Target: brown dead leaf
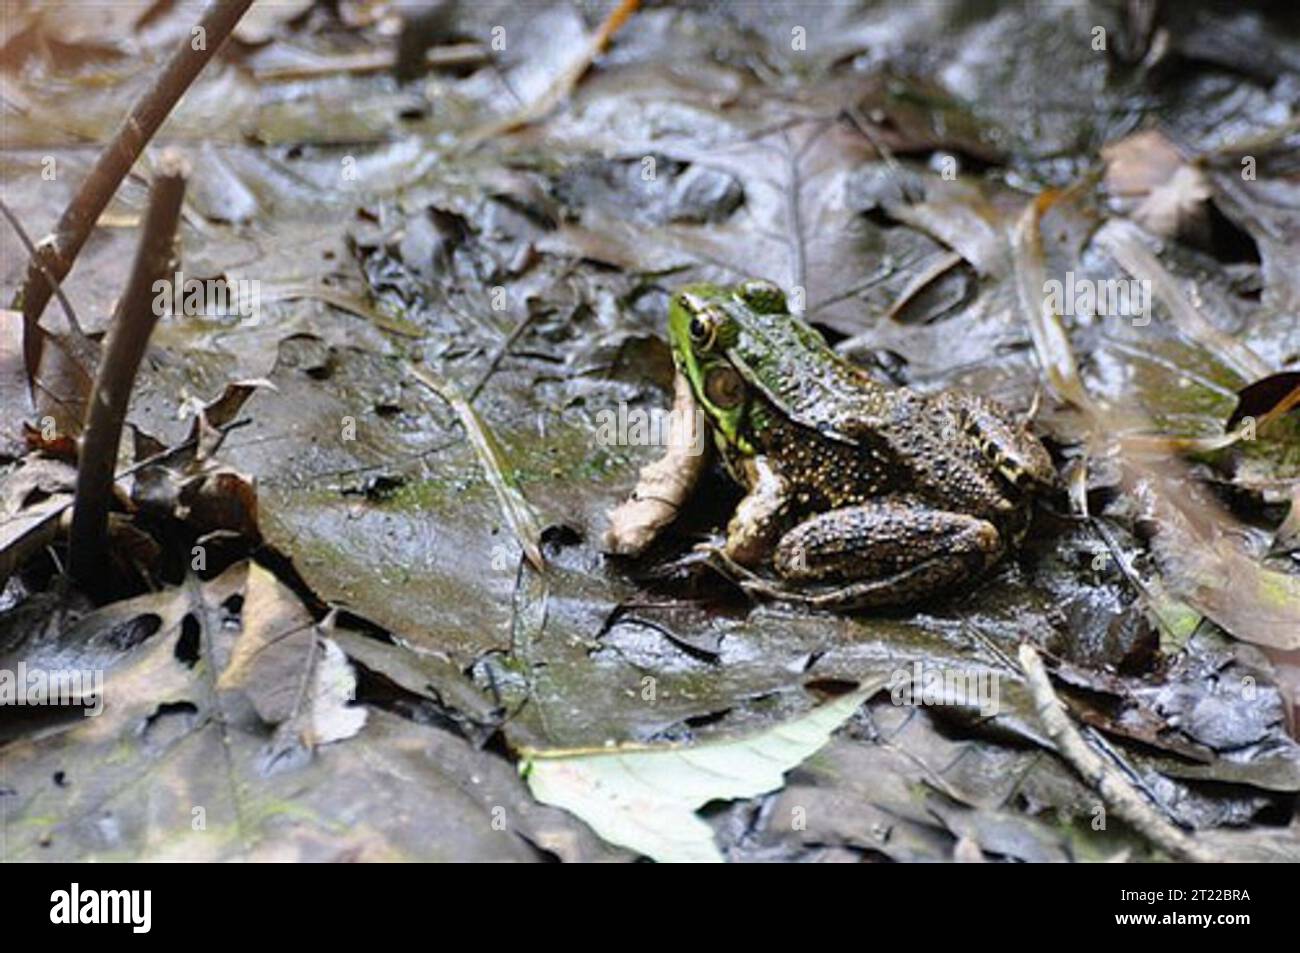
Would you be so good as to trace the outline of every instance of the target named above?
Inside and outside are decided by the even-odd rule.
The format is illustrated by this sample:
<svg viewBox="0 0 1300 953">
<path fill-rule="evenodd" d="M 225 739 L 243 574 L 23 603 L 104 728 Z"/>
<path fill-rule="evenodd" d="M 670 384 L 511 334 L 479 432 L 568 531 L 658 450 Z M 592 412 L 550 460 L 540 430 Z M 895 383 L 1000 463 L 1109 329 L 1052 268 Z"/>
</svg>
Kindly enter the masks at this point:
<svg viewBox="0 0 1300 953">
<path fill-rule="evenodd" d="M 1015 281 L 1023 317 L 1028 325 L 1035 351 L 1045 379 L 1056 394 L 1090 416 L 1096 417 L 1096 408 L 1080 378 L 1078 367 L 1061 316 L 1051 308 L 1044 292 L 1046 285 L 1046 269 L 1041 230 L 1042 217 L 1061 196 L 1061 192 L 1047 191 L 1027 204 L 1016 225 L 1012 248 Z"/>
<path fill-rule="evenodd" d="M 1106 164 L 1105 183 L 1118 208 L 1151 233 L 1162 237 L 1185 236 L 1204 239 L 1208 234 L 1209 226 L 1207 203 L 1211 195 L 1210 185 L 1201 169 L 1187 162 L 1179 150 L 1158 130 L 1148 129 L 1102 148 L 1102 157 Z"/>
<path fill-rule="evenodd" d="M 233 647 L 229 661 L 216 682 L 218 690 L 243 692 L 264 722 L 279 727 L 280 743 L 296 741 L 309 748 L 352 736 L 366 723 L 366 709 L 352 706 L 357 680 L 342 650 L 324 634 L 332 628 L 332 616 L 318 626 L 297 596 L 266 570 L 255 564 L 249 564 L 241 614 L 242 630 Z"/>
<path fill-rule="evenodd" d="M 1103 146 L 1101 156 L 1106 164 L 1105 185 L 1113 195 L 1129 199 L 1140 199 L 1169 180 L 1185 160 L 1177 148 L 1158 130 L 1147 129 Z"/>
<path fill-rule="evenodd" d="M 87 369 L 94 366 L 97 348 L 94 343 L 74 335 L 48 336 L 34 382 L 29 383 L 23 364 L 23 328 L 21 312 L 0 308 L 0 405 L 6 409 L 6 422 L 0 430 L 0 454 L 19 456 L 24 449 L 41 449 L 71 459 L 75 459 L 75 438 L 80 432 L 92 379 Z"/>
<path fill-rule="evenodd" d="M 1134 490 L 1146 518 L 1160 528 L 1150 542 L 1168 590 L 1241 640 L 1288 652 L 1300 649 L 1300 578 L 1266 568 L 1242 549 L 1229 514 L 1182 481 L 1178 484 L 1152 469 Z"/>
<path fill-rule="evenodd" d="M 1288 514 L 1275 533 L 1272 548 L 1273 554 L 1292 553 L 1300 551 L 1300 484 L 1292 488 L 1292 497 Z"/>
<path fill-rule="evenodd" d="M 227 385 L 218 399 L 198 408 L 186 444 L 178 448 L 164 460 L 142 467 L 135 477 L 131 498 L 135 505 L 158 516 L 176 518 L 186 523 L 197 535 L 226 534 L 253 542 L 260 539 L 258 497 L 254 478 L 214 459 L 227 433 L 223 428 L 232 422 L 248 398 L 261 386 L 271 386 L 263 381 L 241 381 Z M 158 455 L 163 449 L 159 442 L 143 432 L 135 431 L 135 458 L 139 461 Z"/>
<path fill-rule="evenodd" d="M 668 448 L 663 457 L 641 469 L 637 484 L 630 497 L 610 513 L 610 526 L 602 539 L 606 553 L 636 557 L 647 548 L 663 528 L 672 522 L 707 466 L 709 458 L 702 421 L 685 376 L 677 372 Z"/>
</svg>

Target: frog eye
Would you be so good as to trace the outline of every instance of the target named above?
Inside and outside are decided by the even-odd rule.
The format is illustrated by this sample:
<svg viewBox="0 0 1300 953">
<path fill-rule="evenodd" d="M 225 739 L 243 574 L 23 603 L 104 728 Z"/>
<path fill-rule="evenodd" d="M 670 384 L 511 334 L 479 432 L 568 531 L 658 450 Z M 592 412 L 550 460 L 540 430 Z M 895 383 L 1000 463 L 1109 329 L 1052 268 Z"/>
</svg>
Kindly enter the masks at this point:
<svg viewBox="0 0 1300 953">
<path fill-rule="evenodd" d="M 706 351 L 713 346 L 717 333 L 719 322 L 706 313 L 698 313 L 692 317 L 688 327 L 688 333 L 692 342 L 699 350 Z"/>
<path fill-rule="evenodd" d="M 785 313 L 788 309 L 785 294 L 777 285 L 769 281 L 758 279 L 743 281 L 737 288 L 737 294 L 743 301 L 756 311 L 767 314 Z"/>
<path fill-rule="evenodd" d="M 745 384 L 740 374 L 732 368 L 726 366 L 709 374 L 705 383 L 705 396 L 715 406 L 724 409 L 729 409 L 741 404 L 745 395 Z"/>
</svg>

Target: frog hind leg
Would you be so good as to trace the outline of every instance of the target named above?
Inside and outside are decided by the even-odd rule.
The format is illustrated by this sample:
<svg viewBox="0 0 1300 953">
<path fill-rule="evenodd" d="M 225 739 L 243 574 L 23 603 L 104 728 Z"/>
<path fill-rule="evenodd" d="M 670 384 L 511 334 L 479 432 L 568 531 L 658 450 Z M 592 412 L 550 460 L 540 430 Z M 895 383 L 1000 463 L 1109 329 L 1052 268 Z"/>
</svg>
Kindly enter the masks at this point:
<svg viewBox="0 0 1300 953">
<path fill-rule="evenodd" d="M 798 601 L 825 608 L 857 608 L 903 604 L 972 578 L 998 559 L 1006 547 L 995 525 L 975 516 L 936 509 L 911 501 L 877 501 L 818 514 L 798 524 L 782 537 L 773 555 L 773 566 L 786 582 L 800 586 Z"/>
</svg>

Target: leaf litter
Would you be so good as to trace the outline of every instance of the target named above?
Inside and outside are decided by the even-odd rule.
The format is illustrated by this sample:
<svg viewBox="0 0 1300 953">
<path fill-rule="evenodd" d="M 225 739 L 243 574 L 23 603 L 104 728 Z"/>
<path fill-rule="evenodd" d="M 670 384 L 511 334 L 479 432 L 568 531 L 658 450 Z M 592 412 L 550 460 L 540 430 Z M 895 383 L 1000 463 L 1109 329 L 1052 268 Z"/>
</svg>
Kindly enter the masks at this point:
<svg viewBox="0 0 1300 953">
<path fill-rule="evenodd" d="M 58 595 L 59 513 L 70 484 L 6 434 L 4 660 L 104 668 L 105 715 L 4 718 L 10 845 L 28 857 L 628 859 L 568 813 L 537 805 L 510 762 L 583 775 L 612 741 L 683 771 L 680 753 L 716 751 L 812 723 L 824 748 L 783 759 L 784 779 L 710 789 L 731 803 L 680 806 L 668 833 L 694 832 L 692 856 L 798 859 L 1147 860 L 1156 848 L 1123 822 L 1096 829 L 1097 792 L 1059 759 L 1012 659 L 1026 637 L 1039 646 L 1082 739 L 1137 780 L 1142 799 L 1222 856 L 1293 858 L 1297 769 L 1294 533 L 1296 419 L 1284 386 L 1300 354 L 1293 184 L 1274 74 L 1213 95 L 1224 68 L 1211 59 L 1180 89 L 1149 61 L 1122 71 L 1068 38 L 1111 11 L 1059 9 L 958 18 L 943 6 L 821 11 L 835 42 L 791 59 L 784 10 L 755 25 L 739 10 L 644 8 L 625 20 L 561 102 L 546 95 L 575 63 L 572 43 L 600 27 L 565 5 L 463 5 L 432 42 L 484 37 L 501 21 L 540 55 L 428 59 L 422 80 L 402 85 L 347 61 L 376 43 L 376 20 L 333 25 L 323 7 L 265 17 L 202 76 L 163 133 L 199 153 L 181 244 L 187 272 L 263 281 L 261 322 L 164 319 L 132 402 L 138 459 L 173 454 L 136 474 L 118 507 L 128 524 L 181 531 L 147 580 L 158 589 L 95 610 Z M 875 376 L 920 388 L 971 386 L 1025 411 L 1046 388 L 1038 423 L 1076 483 L 1072 509 L 1041 513 L 1025 552 L 972 592 L 907 616 L 841 617 L 754 607 L 675 557 L 721 525 L 735 493 L 710 469 L 671 511 L 634 519 L 624 558 L 601 555 L 608 514 L 663 448 L 602 443 L 599 412 L 667 407 L 661 330 L 667 293 L 678 283 L 754 275 L 806 290 L 805 315 Z M 26 76 L 4 76 L 25 112 L 6 128 L 6 193 L 33 236 L 52 224 L 63 201 L 37 189 L 45 130 L 63 130 L 69 170 L 84 168 L 139 84 L 120 52 L 156 49 L 188 24 L 177 10 L 113 20 L 102 49 L 58 16 L 30 20 L 72 55 L 75 85 L 99 90 L 68 124 L 49 122 L 56 104 Z M 900 705 L 883 692 L 823 725 L 808 682 L 884 683 L 918 668 L 1001 676 L 1001 707 Z M 91 334 L 101 331 L 142 202 L 129 180 L 65 287 Z M 1047 312 L 1039 289 L 1068 270 L 1095 279 L 1147 278 L 1156 289 L 1149 328 L 1095 313 Z M 269 380 L 211 428 L 231 427 L 212 462 L 182 409 L 247 377 Z M 182 488 L 197 467 L 236 475 L 242 518 L 200 520 Z M 74 405 L 95 357 L 66 331 L 47 352 L 70 365 L 37 399 Z M 655 855 L 602 796 L 581 802 L 565 801 L 607 839 Z M 432 402 L 408 375 L 414 365 L 441 381 L 481 381 L 471 397 Z M 216 530 L 233 536 L 211 565 L 186 578 L 178 555 Z M 35 74 L 56 69 L 20 32 L 7 40 Z M 1204 50 L 1195 27 L 1175 25 L 1170 50 Z M 24 258 L 5 234 L 5 286 L 14 288 Z M 39 628 L 30 611 L 52 596 L 67 608 Z M 309 57 L 344 68 L 270 77 Z M 1062 61 L 1083 104 L 1061 103 Z M 1247 35 L 1247 17 L 1225 17 L 1221 35 Z M 1259 158 L 1258 177 L 1239 175 L 1244 151 Z M 550 16 L 551 40 L 528 29 Z"/>
</svg>

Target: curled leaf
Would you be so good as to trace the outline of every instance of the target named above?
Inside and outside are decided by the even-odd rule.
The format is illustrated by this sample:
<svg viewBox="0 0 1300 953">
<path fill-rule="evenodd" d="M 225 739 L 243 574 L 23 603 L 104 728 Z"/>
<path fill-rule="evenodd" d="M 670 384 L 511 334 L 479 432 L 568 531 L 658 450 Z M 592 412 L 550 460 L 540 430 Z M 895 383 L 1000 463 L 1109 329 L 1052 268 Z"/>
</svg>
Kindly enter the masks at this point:
<svg viewBox="0 0 1300 953">
<path fill-rule="evenodd" d="M 1047 380 L 1054 392 L 1080 409 L 1091 410 L 1093 405 L 1081 381 L 1076 361 L 1060 317 L 1051 308 L 1045 293 L 1046 271 L 1040 228 L 1042 216 L 1059 197 L 1059 193 L 1048 191 L 1027 205 L 1016 226 L 1013 239 L 1013 256 L 1015 281 L 1023 316 L 1028 323 L 1035 350 Z"/>
<path fill-rule="evenodd" d="M 603 538 L 604 549 L 609 554 L 632 556 L 641 554 L 668 524 L 672 522 L 708 465 L 703 422 L 686 379 L 680 372 L 675 375 L 673 407 L 670 419 L 669 445 L 663 457 L 641 469 L 637 484 L 630 497 L 611 512 L 609 526 Z"/>
<path fill-rule="evenodd" d="M 1251 417 L 1262 423 L 1275 418 L 1295 408 L 1300 405 L 1300 371 L 1289 371 L 1265 376 L 1238 391 L 1238 402 L 1226 425 L 1226 430 L 1231 431 L 1245 418 Z"/>
</svg>

